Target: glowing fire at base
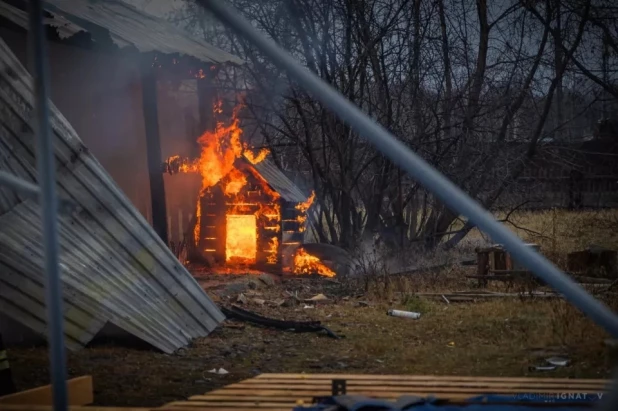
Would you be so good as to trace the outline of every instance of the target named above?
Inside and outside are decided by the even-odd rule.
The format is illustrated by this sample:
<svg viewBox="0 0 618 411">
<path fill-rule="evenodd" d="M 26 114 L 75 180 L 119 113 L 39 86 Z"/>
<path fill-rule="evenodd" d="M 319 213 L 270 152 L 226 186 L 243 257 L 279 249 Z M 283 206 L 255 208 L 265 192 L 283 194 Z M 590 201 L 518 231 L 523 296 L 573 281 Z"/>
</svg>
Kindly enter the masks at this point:
<svg viewBox="0 0 618 411">
<path fill-rule="evenodd" d="M 303 248 L 299 248 L 294 256 L 293 273 L 298 275 L 311 274 L 318 274 L 327 277 L 335 277 L 336 273 L 323 264 L 320 259 L 307 253 Z"/>
<path fill-rule="evenodd" d="M 242 264 L 250 264 L 255 263 L 257 254 L 257 240 L 256 219 L 255 215 L 228 215 L 226 217 L 226 261 Z"/>
</svg>

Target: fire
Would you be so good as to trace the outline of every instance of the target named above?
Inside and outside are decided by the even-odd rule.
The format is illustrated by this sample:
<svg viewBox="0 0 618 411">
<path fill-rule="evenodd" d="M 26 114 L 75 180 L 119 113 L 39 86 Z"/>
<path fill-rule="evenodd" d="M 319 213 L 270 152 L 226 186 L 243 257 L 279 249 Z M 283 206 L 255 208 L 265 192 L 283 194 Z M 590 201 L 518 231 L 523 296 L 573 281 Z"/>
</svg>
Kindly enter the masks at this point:
<svg viewBox="0 0 618 411">
<path fill-rule="evenodd" d="M 194 240 L 197 245 L 199 243 L 200 233 L 200 223 L 199 223 L 201 219 L 201 203 L 200 199 L 201 195 L 200 195 L 197 202 L 196 219 L 197 223 L 194 228 Z"/>
<path fill-rule="evenodd" d="M 270 152 L 268 149 L 262 149 L 256 154 L 255 155 L 245 147 L 245 150 L 244 155 L 247 160 L 253 164 L 257 164 L 261 162 L 267 157 Z"/>
<path fill-rule="evenodd" d="M 298 210 L 304 213 L 311 207 L 315 198 L 315 191 L 312 191 L 311 195 L 310 196 L 305 202 L 297 204 L 295 207 Z"/>
<path fill-rule="evenodd" d="M 230 196 L 238 195 L 242 189 L 247 183 L 246 177 L 243 173 L 238 170 L 234 168 L 227 177 L 229 180 L 226 185 L 224 191 L 225 195 Z"/>
<path fill-rule="evenodd" d="M 313 256 L 309 254 L 303 249 L 299 248 L 294 256 L 294 266 L 293 273 L 298 275 L 307 274 L 318 274 L 327 277 L 335 277 L 336 273 L 323 264 L 318 257 Z"/>
<path fill-rule="evenodd" d="M 279 243 L 277 237 L 273 237 L 269 243 L 269 248 L 265 251 L 269 253 L 267 257 L 267 262 L 270 264 L 275 264 L 277 261 L 277 252 Z"/>
<path fill-rule="evenodd" d="M 202 180 L 202 186 L 196 212 L 197 223 L 194 230 L 194 242 L 199 245 L 202 235 L 213 235 L 200 232 L 202 214 L 209 212 L 201 209 L 201 198 L 210 194 L 211 189 L 220 183 L 227 200 L 225 252 L 226 263 L 252 264 L 257 262 L 258 223 L 274 237 L 267 236 L 261 252 L 266 254 L 266 261 L 271 264 L 277 264 L 279 240 L 276 236 L 280 229 L 281 210 L 278 201 L 280 195 L 274 191 L 258 172 L 251 167 L 239 166 L 236 160 L 243 157 L 251 164 L 258 164 L 268 156 L 269 150 L 263 149 L 256 153 L 252 152 L 247 145 L 241 142 L 242 131 L 238 115 L 241 106 L 237 106 L 229 123 L 217 122 L 215 129 L 204 132 L 198 139 L 201 149 L 199 158 L 193 161 L 176 156 L 169 157 L 164 165 L 168 173 L 200 173 Z M 213 108 L 215 115 L 223 113 L 222 101 L 218 101 Z M 269 201 L 256 201 L 249 193 L 257 193 L 258 197 L 268 196 Z M 250 184 L 249 192 L 242 190 Z M 251 184 L 247 178 L 251 176 L 254 177 Z M 217 250 L 208 249 L 203 251 L 212 252 Z"/>
<path fill-rule="evenodd" d="M 297 216 L 296 220 L 299 224 L 299 231 L 302 232 L 306 229 L 304 225 L 307 219 L 307 215 L 306 213 L 313 203 L 315 199 L 315 191 L 312 191 L 310 197 L 304 202 L 298 204 L 294 207 L 302 213 Z"/>
<path fill-rule="evenodd" d="M 226 261 L 231 262 L 245 264 L 255 263 L 257 254 L 257 223 L 255 215 L 248 214 L 242 215 L 227 214 L 226 219 Z"/>
</svg>

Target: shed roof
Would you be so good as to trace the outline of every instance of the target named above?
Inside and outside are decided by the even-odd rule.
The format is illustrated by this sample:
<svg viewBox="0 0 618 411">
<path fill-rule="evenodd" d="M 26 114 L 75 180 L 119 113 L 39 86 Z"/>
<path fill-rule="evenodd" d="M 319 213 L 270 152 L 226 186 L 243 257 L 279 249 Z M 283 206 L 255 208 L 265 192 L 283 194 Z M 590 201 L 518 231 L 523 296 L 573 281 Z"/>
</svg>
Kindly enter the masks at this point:
<svg viewBox="0 0 618 411">
<path fill-rule="evenodd" d="M 178 53 L 196 58 L 201 61 L 211 63 L 222 63 L 229 62 L 237 64 L 244 64 L 243 60 L 238 57 L 217 48 L 193 36 L 162 19 L 146 13 L 120 0 L 45 0 L 45 9 L 52 14 L 53 18 L 46 19 L 45 23 L 55 27 L 61 37 L 68 37 L 81 31 L 89 32 L 94 40 L 104 41 L 103 37 L 109 35 L 116 45 L 121 48 L 132 46 L 141 52 L 149 52 L 154 51 L 166 54 L 173 54 Z M 8 19 L 22 27 L 28 30 L 28 18 L 25 12 L 0 0 L 0 15 Z"/>
<path fill-rule="evenodd" d="M 188 344 L 193 338 L 207 336 L 225 317 L 188 271 L 184 268 L 84 145 L 68 122 L 52 103 L 50 119 L 55 158 L 58 165 L 57 186 L 61 196 L 72 200 L 80 208 L 76 213 L 59 215 L 60 265 L 62 276 L 66 343 L 69 349 L 77 349 L 87 343 L 108 321 L 166 352 L 170 353 Z M 0 187 L 0 311 L 40 333 L 46 333 L 44 291 L 44 257 L 38 204 L 10 191 L 5 187 Z M 5 132 L 0 133 L 0 169 L 34 183 L 36 170 L 35 137 L 31 124 L 33 94 L 31 77 L 5 43 L 0 39 L 0 125 Z"/>
<path fill-rule="evenodd" d="M 306 201 L 307 197 L 274 163 L 267 158 L 256 164 L 251 164 L 245 157 L 245 161 L 257 171 L 276 192 L 280 194 L 282 198 L 286 201 L 300 203 Z"/>
</svg>

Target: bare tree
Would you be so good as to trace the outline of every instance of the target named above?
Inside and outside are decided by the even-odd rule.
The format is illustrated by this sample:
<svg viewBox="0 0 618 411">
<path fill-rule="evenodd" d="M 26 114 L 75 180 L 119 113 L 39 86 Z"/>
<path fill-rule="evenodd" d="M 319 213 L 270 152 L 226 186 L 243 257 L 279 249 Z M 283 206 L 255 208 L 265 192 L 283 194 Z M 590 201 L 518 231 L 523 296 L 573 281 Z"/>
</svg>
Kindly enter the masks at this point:
<svg viewBox="0 0 618 411">
<path fill-rule="evenodd" d="M 598 75 L 584 56 L 587 46 L 602 38 L 606 57 L 609 51 L 616 52 L 616 34 L 601 0 L 557 0 L 501 2 L 446 0 L 234 0 L 235 4 L 256 26 L 439 169 L 481 203 L 490 209 L 526 170 L 545 138 L 565 129 L 582 116 L 565 115 L 565 107 L 576 99 L 575 83 L 585 77 L 596 88 L 616 98 L 616 89 L 607 73 Z M 238 38 L 221 26 L 203 24 L 204 16 L 198 6 L 189 2 L 182 15 L 182 22 L 217 44 L 243 57 L 248 63 L 242 70 L 248 116 L 279 167 L 305 181 L 316 191 L 318 204 L 315 221 L 319 240 L 351 248 L 376 231 L 389 234 L 394 246 L 405 247 L 417 242 L 434 249 L 440 243 L 452 248 L 474 227 L 470 223 L 454 234 L 448 230 L 459 217 L 393 165 L 259 53 L 246 39 Z"/>
</svg>

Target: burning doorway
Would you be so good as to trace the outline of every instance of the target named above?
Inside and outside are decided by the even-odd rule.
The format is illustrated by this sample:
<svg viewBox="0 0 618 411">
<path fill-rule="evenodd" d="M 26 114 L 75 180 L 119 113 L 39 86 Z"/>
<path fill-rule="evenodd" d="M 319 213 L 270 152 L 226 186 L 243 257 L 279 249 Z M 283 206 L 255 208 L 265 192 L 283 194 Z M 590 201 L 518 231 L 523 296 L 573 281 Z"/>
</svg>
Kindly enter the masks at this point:
<svg viewBox="0 0 618 411">
<path fill-rule="evenodd" d="M 226 262 L 232 264 L 236 263 L 245 264 L 255 264 L 257 255 L 257 223 L 255 215 L 238 215 L 230 214 L 226 216 L 226 242 L 225 246 L 226 254 Z"/>
</svg>

